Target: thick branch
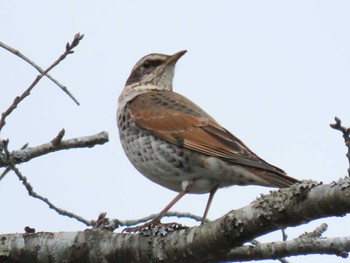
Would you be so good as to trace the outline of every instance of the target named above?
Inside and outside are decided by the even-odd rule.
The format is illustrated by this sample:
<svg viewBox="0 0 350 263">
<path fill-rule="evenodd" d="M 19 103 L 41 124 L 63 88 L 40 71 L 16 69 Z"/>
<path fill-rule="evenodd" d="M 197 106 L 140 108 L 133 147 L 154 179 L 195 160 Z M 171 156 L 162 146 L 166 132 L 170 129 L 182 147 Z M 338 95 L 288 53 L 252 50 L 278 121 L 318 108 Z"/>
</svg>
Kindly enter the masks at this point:
<svg viewBox="0 0 350 263">
<path fill-rule="evenodd" d="M 101 261 L 128 262 L 214 262 L 226 260 L 227 254 L 233 256 L 233 252 L 240 249 L 230 250 L 239 247 L 251 240 L 275 230 L 286 227 L 305 223 L 319 218 L 343 215 L 350 212 L 350 179 L 346 178 L 327 185 L 320 185 L 313 182 L 304 182 L 285 189 L 274 191 L 269 195 L 260 197 L 248 206 L 230 212 L 218 219 L 205 225 L 172 232 L 165 236 L 150 236 L 117 234 L 106 231 L 87 231 L 76 233 L 63 233 L 55 234 L 49 233 L 5 235 L 1 236 L 0 250 L 9 260 L 23 258 L 27 255 L 31 254 L 31 260 L 38 262 L 44 262 L 50 258 L 70 260 L 79 260 L 83 262 Z M 338 243 L 327 242 L 321 246 L 323 253 L 332 253 L 339 256 L 346 255 L 345 251 L 350 251 L 349 238 L 330 240 Z M 319 242 L 324 240 L 317 235 L 306 235 L 299 238 L 307 238 Z M 290 253 L 278 254 L 270 257 L 275 258 L 294 255 L 295 251 L 290 247 Z M 306 248 L 303 253 L 315 253 L 315 247 Z M 276 243 L 281 247 L 293 243 Z M 258 255 L 252 259 L 260 259 Z M 340 246 L 335 248 L 334 243 Z M 10 243 L 6 243 L 8 239 Z"/>
<path fill-rule="evenodd" d="M 318 254 L 322 254 L 335 255 L 340 257 L 347 258 L 350 250 L 350 237 L 343 237 L 341 238 L 319 238 L 297 239 L 286 241 L 282 241 L 267 243 L 261 243 L 254 246 L 250 245 L 246 245 L 232 249 L 225 257 L 224 261 L 248 261 L 255 260 L 278 259 L 282 257 L 301 255 Z"/>
<path fill-rule="evenodd" d="M 10 152 L 10 156 L 9 158 L 12 164 L 17 164 L 29 161 L 30 160 L 39 156 L 46 155 L 46 154 L 62 150 L 77 148 L 89 148 L 99 144 L 103 144 L 108 142 L 108 132 L 101 132 L 94 135 L 76 138 L 65 140 L 61 140 L 60 137 L 61 133 L 54 139 L 50 142 L 38 146 L 25 148 L 26 149 L 17 150 Z M 0 167 L 4 167 L 8 165 L 8 159 L 4 154 L 0 153 Z"/>
</svg>

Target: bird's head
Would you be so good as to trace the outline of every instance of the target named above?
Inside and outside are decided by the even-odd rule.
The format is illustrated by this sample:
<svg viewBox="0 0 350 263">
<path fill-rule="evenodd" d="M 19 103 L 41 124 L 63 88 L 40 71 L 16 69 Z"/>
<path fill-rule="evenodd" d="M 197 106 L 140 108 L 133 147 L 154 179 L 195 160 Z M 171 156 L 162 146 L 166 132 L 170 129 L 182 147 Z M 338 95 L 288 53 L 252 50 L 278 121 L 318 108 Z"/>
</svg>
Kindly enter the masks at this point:
<svg viewBox="0 0 350 263">
<path fill-rule="evenodd" d="M 136 96 L 143 93 L 148 92 L 152 90 L 172 90 L 172 86 L 175 67 L 176 62 L 188 51 L 184 50 L 171 55 L 160 54 L 154 53 L 147 55 L 140 59 L 133 68 L 128 79 L 127 80 L 124 88 L 119 97 L 118 104 L 118 109 L 122 108 L 131 100 Z"/>
<path fill-rule="evenodd" d="M 127 80 L 125 86 L 141 86 L 139 85 L 146 86 L 149 84 L 151 86 L 157 86 L 161 89 L 166 90 L 172 90 L 172 85 L 175 67 L 176 62 L 187 52 L 185 50 L 176 53 L 172 55 L 161 54 L 155 53 L 149 54 L 140 59 L 133 68 L 128 79 Z"/>
</svg>

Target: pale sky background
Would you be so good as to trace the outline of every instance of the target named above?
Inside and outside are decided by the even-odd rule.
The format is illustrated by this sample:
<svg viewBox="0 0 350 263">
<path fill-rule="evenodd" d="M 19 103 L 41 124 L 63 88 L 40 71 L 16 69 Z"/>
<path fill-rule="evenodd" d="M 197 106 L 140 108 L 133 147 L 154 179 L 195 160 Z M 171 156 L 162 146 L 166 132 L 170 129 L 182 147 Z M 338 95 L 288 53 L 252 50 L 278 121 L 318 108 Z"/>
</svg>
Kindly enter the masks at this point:
<svg viewBox="0 0 350 263">
<path fill-rule="evenodd" d="M 27 142 L 33 146 L 51 141 L 62 128 L 66 129 L 66 138 L 91 135 L 104 130 L 110 134 L 110 143 L 95 148 L 63 151 L 41 157 L 18 166 L 37 192 L 46 197 L 58 206 L 89 219 L 96 219 L 100 212 L 107 212 L 109 218 L 134 219 L 158 212 L 177 194 L 149 181 L 135 170 L 125 156 L 120 144 L 115 121 L 117 99 L 132 68 L 139 58 L 149 53 L 156 52 L 171 54 L 184 49 L 189 51 L 178 63 L 175 76 L 174 89 L 200 105 L 220 123 L 241 139 L 262 158 L 280 167 L 297 179 L 312 179 L 328 183 L 347 174 L 346 150 L 341 134 L 328 126 L 337 115 L 345 125 L 350 126 L 349 90 L 350 82 L 350 1 L 133 1 L 2 1 L 0 11 L 0 40 L 22 52 L 45 69 L 64 51 L 65 44 L 79 31 L 86 37 L 70 56 L 52 71 L 51 75 L 68 87 L 81 103 L 78 108 L 56 85 L 44 78 L 31 94 L 8 119 L 1 135 L 1 139 L 10 138 L 10 150 L 18 149 Z M 58 215 L 39 200 L 31 198 L 13 172 L 0 182 L 0 233 L 22 232 L 25 226 L 33 227 L 38 231 L 80 231 L 86 229 L 84 225 L 72 219 Z M 7 51 L 0 49 L 0 107 L 1 113 L 11 104 L 14 98 L 25 90 L 38 74 L 31 66 Z M 262 193 L 267 193 L 272 189 L 256 186 L 236 187 L 218 190 L 209 213 L 209 219 L 216 219 L 231 210 L 247 205 Z M 301 233 L 312 230 L 325 221 L 329 226 L 326 237 L 350 236 L 349 217 L 319 220 L 296 228 L 287 229 L 290 238 L 298 237 Z M 187 195 L 172 210 L 202 215 L 208 195 Z M 293 262 L 347 262 L 341 258 L 315 255 L 288 259 Z M 281 240 L 281 233 L 275 233 L 261 239 L 265 241 Z"/>
</svg>

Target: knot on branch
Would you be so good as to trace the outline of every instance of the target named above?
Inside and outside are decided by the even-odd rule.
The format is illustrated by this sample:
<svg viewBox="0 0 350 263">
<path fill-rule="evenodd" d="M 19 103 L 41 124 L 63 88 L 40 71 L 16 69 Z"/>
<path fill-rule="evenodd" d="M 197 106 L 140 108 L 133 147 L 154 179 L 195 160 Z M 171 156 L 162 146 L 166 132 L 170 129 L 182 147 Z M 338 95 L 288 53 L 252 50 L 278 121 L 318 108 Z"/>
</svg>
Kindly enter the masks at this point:
<svg viewBox="0 0 350 263">
<path fill-rule="evenodd" d="M 338 117 L 335 117 L 335 122 L 334 124 L 330 124 L 331 128 L 335 129 L 336 130 L 340 130 L 338 131 L 342 132 L 344 141 L 346 146 L 348 149 L 346 156 L 348 159 L 349 165 L 348 172 L 348 176 L 350 176 L 350 127 L 346 127 L 342 126 L 341 121 Z"/>
</svg>

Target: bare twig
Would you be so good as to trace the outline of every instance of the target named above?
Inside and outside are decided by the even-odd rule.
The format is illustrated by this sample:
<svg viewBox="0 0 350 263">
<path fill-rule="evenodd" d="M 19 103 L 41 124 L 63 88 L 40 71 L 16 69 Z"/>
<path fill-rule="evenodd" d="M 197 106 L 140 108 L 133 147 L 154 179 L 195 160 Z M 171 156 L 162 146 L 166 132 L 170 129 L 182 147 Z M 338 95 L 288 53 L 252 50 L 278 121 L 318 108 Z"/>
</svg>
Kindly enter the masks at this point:
<svg viewBox="0 0 350 263">
<path fill-rule="evenodd" d="M 85 225 L 90 226 L 91 224 L 89 220 L 84 219 L 84 218 L 73 213 L 62 209 L 56 206 L 46 198 L 36 193 L 30 183 L 28 182 L 26 177 L 22 175 L 18 168 L 13 164 L 10 164 L 10 168 L 14 171 L 17 176 L 22 182 L 26 189 L 29 195 L 42 201 L 48 205 L 50 209 L 52 209 L 61 215 L 76 219 L 78 221 L 85 224 Z"/>
<path fill-rule="evenodd" d="M 13 151 L 9 153 L 9 158 L 12 164 L 17 164 L 26 162 L 32 159 L 43 155 L 61 150 L 71 149 L 76 148 L 89 148 L 99 144 L 103 144 L 108 142 L 108 132 L 101 132 L 94 135 L 64 140 L 61 140 L 63 136 L 62 131 L 50 142 L 38 146 L 25 148 L 25 149 Z M 0 152 L 0 167 L 4 167 L 8 166 L 8 162 Z M 57 139 L 60 138 L 60 140 Z"/>
<path fill-rule="evenodd" d="M 41 73 L 45 72 L 44 71 L 44 69 L 39 66 L 34 62 L 19 51 L 4 43 L 0 41 L 0 47 L 1 47 L 7 50 L 13 54 L 19 57 L 28 63 L 36 69 Z M 52 75 L 46 74 L 46 78 L 47 77 L 63 90 L 77 105 L 81 105 L 80 104 L 78 101 L 71 93 L 67 88 L 67 87 L 62 84 L 51 76 Z"/>
<path fill-rule="evenodd" d="M 65 134 L 65 130 L 63 128 L 59 133 L 51 142 L 53 145 L 59 145 L 62 141 L 63 138 Z"/>
<path fill-rule="evenodd" d="M 97 144 L 102 144 L 108 141 L 108 133 L 104 132 L 91 136 L 62 140 L 64 134 L 64 130 L 61 130 L 55 138 L 51 142 L 35 147 L 31 147 L 27 148 L 27 144 L 23 146 L 21 150 L 9 152 L 8 147 L 9 140 L 1 140 L 1 146 L 2 154 L 0 151 L 0 166 L 6 166 L 5 170 L 1 175 L 0 179 L 4 177 L 9 170 L 13 170 L 25 187 L 29 195 L 46 203 L 50 208 L 54 210 L 59 214 L 73 218 L 83 223 L 87 226 L 91 226 L 91 222 L 75 214 L 57 207 L 46 198 L 36 193 L 31 185 L 15 165 L 15 164 L 27 161 L 33 158 L 52 152 L 64 149 L 88 147 L 92 147 Z"/>
<path fill-rule="evenodd" d="M 22 94 L 22 95 L 16 97 L 13 102 L 10 106 L 6 111 L 2 113 L 2 116 L 0 120 L 0 132 L 6 123 L 5 120 L 12 112 L 17 107 L 20 102 L 28 96 L 29 96 L 31 91 L 42 78 L 44 76 L 52 69 L 56 66 L 63 60 L 65 59 L 67 55 L 74 53 L 73 49 L 78 45 L 80 41 L 84 36 L 85 35 L 76 34 L 71 44 L 67 43 L 65 52 L 51 65 L 44 71 L 39 75 L 36 78 L 33 82 Z"/>
<path fill-rule="evenodd" d="M 131 226 L 146 222 L 152 219 L 158 215 L 156 214 L 151 214 L 151 215 L 141 218 L 133 220 L 119 220 L 119 225 L 122 226 Z M 187 218 L 192 219 L 198 222 L 201 221 L 202 218 L 200 216 L 194 215 L 190 213 L 172 212 L 168 212 L 162 217 L 170 217 Z"/>
<path fill-rule="evenodd" d="M 327 224 L 323 223 L 313 231 L 311 232 L 306 232 L 299 236 L 297 239 L 302 239 L 313 238 L 317 238 L 321 237 L 323 233 L 327 230 L 328 226 Z"/>
<path fill-rule="evenodd" d="M 6 167 L 6 169 L 1 173 L 0 177 L 0 181 L 2 180 L 11 169 L 10 167 Z M 23 150 L 28 147 L 28 143 L 27 143 L 21 147 L 21 150 Z"/>
<path fill-rule="evenodd" d="M 285 241 L 288 239 L 288 235 L 286 234 L 285 229 L 281 229 L 282 235 L 282 240 Z"/>
<path fill-rule="evenodd" d="M 25 187 L 29 195 L 42 201 L 48 205 L 50 209 L 52 209 L 58 213 L 58 214 L 70 217 L 75 219 L 80 222 L 84 223 L 85 225 L 89 226 L 91 225 L 90 221 L 83 218 L 75 214 L 62 209 L 56 206 L 46 198 L 36 193 L 30 183 L 28 182 L 26 177 L 22 175 L 22 174 L 12 161 L 11 158 L 10 153 L 8 149 L 8 145 L 9 141 L 8 140 L 4 140 L 2 146 L 3 144 L 3 149 L 5 154 L 6 164 L 7 162 L 9 168 L 14 172 Z"/>
<path fill-rule="evenodd" d="M 121 222 L 117 219 L 112 220 L 105 216 L 108 214 L 105 211 L 104 213 L 100 213 L 97 220 L 91 220 L 91 224 L 94 229 L 107 230 L 112 231 L 112 232 L 119 227 L 120 223 Z"/>
<path fill-rule="evenodd" d="M 350 128 L 347 128 L 341 125 L 341 121 L 339 118 L 335 117 L 335 124 L 330 124 L 330 126 L 334 129 L 338 130 L 342 132 L 345 144 L 348 149 L 346 156 L 348 159 L 349 165 L 348 172 L 348 176 L 350 176 Z"/>
<path fill-rule="evenodd" d="M 0 182 L 2 180 L 11 169 L 8 167 L 6 167 L 4 171 L 1 173 L 0 178 Z"/>
<path fill-rule="evenodd" d="M 133 226 L 150 220 L 154 218 L 157 214 L 153 214 L 139 219 L 132 220 L 128 220 L 110 219 L 106 217 L 107 213 L 102 213 L 98 216 L 98 220 L 93 220 L 91 221 L 91 225 L 95 228 L 113 231 L 118 228 L 124 226 Z M 170 217 L 187 218 L 192 219 L 196 221 L 201 221 L 202 218 L 200 216 L 194 215 L 190 213 L 172 212 L 168 212 L 162 217 Z"/>
</svg>

